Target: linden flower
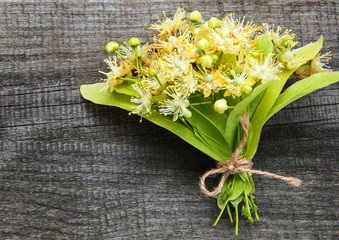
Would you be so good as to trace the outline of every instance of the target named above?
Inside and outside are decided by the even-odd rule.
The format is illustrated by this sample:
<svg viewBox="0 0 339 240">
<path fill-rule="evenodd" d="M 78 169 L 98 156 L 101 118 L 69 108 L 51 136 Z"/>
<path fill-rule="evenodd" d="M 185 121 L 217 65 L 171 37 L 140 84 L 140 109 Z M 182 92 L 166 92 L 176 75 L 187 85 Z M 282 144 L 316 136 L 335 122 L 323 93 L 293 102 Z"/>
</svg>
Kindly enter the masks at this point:
<svg viewBox="0 0 339 240">
<path fill-rule="evenodd" d="M 278 74 L 280 73 L 283 66 L 282 63 L 278 62 L 274 62 L 272 59 L 272 55 L 268 55 L 265 59 L 261 58 L 258 60 L 254 58 L 249 58 L 249 63 L 250 65 L 249 70 L 249 74 L 255 77 L 260 80 L 262 80 L 262 83 L 265 83 L 269 81 L 279 79 Z"/>
<path fill-rule="evenodd" d="M 155 76 L 154 75 L 151 79 L 153 86 L 154 90 L 153 94 L 155 94 L 157 95 L 161 93 L 164 86 L 166 86 L 167 82 L 167 77 L 165 73 L 166 70 L 163 65 L 158 64 L 158 62 L 157 61 L 153 61 L 151 65 L 153 69 L 155 69 L 157 73 L 155 78 Z"/>
<path fill-rule="evenodd" d="M 226 83 L 226 78 L 219 70 L 215 70 L 211 71 L 205 69 L 203 72 L 194 71 L 194 75 L 197 80 L 199 81 L 198 90 L 203 90 L 204 96 L 206 98 L 211 95 L 212 91 L 216 91 L 216 92 L 223 88 L 225 81 Z"/>
<path fill-rule="evenodd" d="M 113 60 L 111 58 L 107 59 L 104 60 L 108 67 L 111 71 L 107 73 L 100 71 L 99 72 L 106 75 L 107 77 L 107 79 L 105 79 L 107 85 L 100 91 L 105 91 L 108 89 L 110 90 L 110 94 L 113 91 L 115 86 L 122 83 L 124 81 L 117 79 L 117 78 L 121 77 L 125 75 L 126 75 L 126 70 L 123 64 L 121 62 L 119 67 L 117 60 L 117 59 L 118 58 L 114 57 Z"/>
<path fill-rule="evenodd" d="M 234 97 L 240 97 L 243 93 L 243 86 L 247 85 L 249 86 L 253 85 L 252 82 L 248 76 L 245 69 L 240 73 L 235 73 L 237 72 L 233 69 L 230 70 L 230 75 L 231 75 L 233 79 L 230 79 L 231 83 L 228 84 L 226 88 L 228 91 L 225 92 L 225 97 L 227 94 L 231 94 Z"/>
<path fill-rule="evenodd" d="M 188 75 L 180 76 L 179 76 L 175 79 L 178 86 L 179 90 L 188 91 L 189 93 L 193 93 L 197 90 L 198 82 L 193 75 L 193 74 L 191 71 Z"/>
<path fill-rule="evenodd" d="M 136 90 L 140 97 L 132 97 L 130 101 L 133 103 L 140 104 L 137 106 L 131 107 L 135 110 L 131 113 L 135 114 L 138 114 L 143 115 L 147 113 L 151 113 L 152 101 L 153 97 L 148 88 L 145 88 L 140 85 L 140 84 L 136 84 L 138 85 L 134 86 L 135 90 Z"/>
<path fill-rule="evenodd" d="M 150 47 L 147 43 L 142 47 L 139 45 L 137 48 L 137 52 L 138 56 L 142 61 L 147 62 L 150 48 Z M 126 46 L 121 46 L 121 47 L 125 54 L 127 59 L 131 62 L 135 62 L 135 56 L 136 58 L 135 50 L 131 47 L 128 45 L 124 45 Z"/>
<path fill-rule="evenodd" d="M 245 70 L 243 71 L 242 72 L 240 75 L 236 73 L 234 69 L 231 69 L 230 72 L 233 78 L 232 83 L 233 81 L 233 84 L 237 86 L 238 85 L 245 81 L 248 75 Z"/>
<path fill-rule="evenodd" d="M 151 29 L 154 29 L 158 31 L 159 32 L 158 36 L 163 37 L 165 36 L 163 35 L 175 35 L 176 30 L 180 28 L 181 26 L 185 24 L 186 20 L 184 20 L 186 12 L 181 9 L 182 8 L 178 8 L 173 18 L 173 20 L 169 18 L 166 17 L 165 12 L 164 15 L 165 19 L 163 22 L 158 19 L 159 24 L 153 24 L 151 25 Z"/>
<path fill-rule="evenodd" d="M 294 34 L 290 34 L 291 30 L 284 30 L 286 31 L 282 33 L 281 34 L 282 30 L 280 26 L 278 26 L 276 31 L 274 31 L 274 25 L 271 26 L 267 24 L 263 24 L 261 31 L 263 35 L 264 34 L 267 33 L 268 35 L 274 43 L 275 45 L 279 46 L 283 44 L 286 40 L 293 40 L 289 42 L 292 44 L 293 47 L 296 43 L 297 42 L 293 42 L 294 36 L 295 36 Z M 273 27 L 272 28 L 272 29 L 269 28 Z"/>
<path fill-rule="evenodd" d="M 300 65 L 301 65 L 304 60 L 302 57 L 296 57 L 295 53 L 292 50 L 291 52 L 289 47 L 288 49 L 279 56 L 279 60 L 284 63 L 287 68 L 290 69 L 291 69 Z"/>
<path fill-rule="evenodd" d="M 154 48 L 158 48 L 156 49 L 161 50 L 171 51 L 176 50 L 178 51 L 181 47 L 181 49 L 188 46 L 192 41 L 189 36 L 185 34 L 177 37 L 175 36 L 170 36 L 169 38 L 165 40 L 159 39 L 154 38 L 155 43 L 154 44 Z"/>
<path fill-rule="evenodd" d="M 253 77 L 249 77 L 245 69 L 240 73 L 236 73 L 235 69 L 230 69 L 230 74 L 233 78 L 234 79 L 229 79 L 228 85 L 226 86 L 226 90 L 224 96 L 227 96 L 232 95 L 234 99 L 235 97 L 239 97 L 243 94 L 248 94 L 252 91 L 252 87 L 256 82 Z"/>
<path fill-rule="evenodd" d="M 216 47 L 217 51 L 227 52 L 226 51 L 226 49 L 232 47 L 234 43 L 235 44 L 234 40 L 230 37 L 227 31 L 221 31 L 211 30 L 209 36 L 212 40 L 213 39 L 214 44 Z"/>
<path fill-rule="evenodd" d="M 235 42 L 244 42 L 249 40 L 251 36 L 257 29 L 257 27 L 251 22 L 244 25 L 245 17 L 242 19 L 234 19 L 234 18 L 233 14 L 230 14 L 223 19 L 220 27 L 222 32 L 226 32 L 235 39 Z"/>
<path fill-rule="evenodd" d="M 217 51 L 221 51 L 224 53 L 232 53 L 236 54 L 240 51 L 241 47 L 241 40 L 243 39 L 234 38 L 228 30 L 223 31 L 219 29 L 215 29 L 217 30 L 211 30 L 209 36 L 212 39 Z"/>
<path fill-rule="evenodd" d="M 312 60 L 311 58 L 311 62 L 309 65 L 305 65 L 298 68 L 295 72 L 299 77 L 303 79 L 308 77 L 316 73 L 329 71 L 331 70 L 327 68 L 326 64 L 328 64 L 330 59 L 331 59 L 331 55 L 329 51 L 328 53 L 327 53 L 323 55 L 317 54 Z"/>
<path fill-rule="evenodd" d="M 185 56 L 181 56 L 174 53 L 169 53 L 165 58 L 165 62 L 166 60 L 165 66 L 166 66 L 171 69 L 169 70 L 171 71 L 170 75 L 174 77 L 176 76 L 187 75 L 191 69 L 191 65 L 189 59 L 188 60 Z"/>
<path fill-rule="evenodd" d="M 154 37 L 154 42 L 153 47 L 159 50 L 166 49 L 168 51 L 173 51 L 176 47 L 177 49 L 176 40 L 175 42 L 176 37 L 172 36 L 170 37 L 169 37 L 168 41 L 166 40 L 156 39 L 156 37 Z"/>
<path fill-rule="evenodd" d="M 312 70 L 314 73 L 325 72 L 330 70 L 325 68 L 327 68 L 326 64 L 328 64 L 331 58 L 331 55 L 329 51 L 328 53 L 327 53 L 323 55 L 318 54 L 312 59 L 311 64 Z"/>
<path fill-rule="evenodd" d="M 175 90 L 174 88 L 168 88 L 166 92 L 168 96 L 172 98 L 172 100 L 167 99 L 160 104 L 160 113 L 165 115 L 173 115 L 173 121 L 175 121 L 179 118 L 188 117 L 188 118 L 192 116 L 192 114 L 188 108 L 190 104 L 187 95 L 183 93 L 185 92 Z"/>
</svg>

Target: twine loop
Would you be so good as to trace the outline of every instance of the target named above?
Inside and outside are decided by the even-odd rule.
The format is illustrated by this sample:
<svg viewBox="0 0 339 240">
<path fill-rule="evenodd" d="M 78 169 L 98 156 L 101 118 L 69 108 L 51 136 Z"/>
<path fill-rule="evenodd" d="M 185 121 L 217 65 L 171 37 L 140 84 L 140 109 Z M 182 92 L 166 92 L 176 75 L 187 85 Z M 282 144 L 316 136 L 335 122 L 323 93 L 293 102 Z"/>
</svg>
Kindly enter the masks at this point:
<svg viewBox="0 0 339 240">
<path fill-rule="evenodd" d="M 230 175 L 238 173 L 248 173 L 262 175 L 268 177 L 272 177 L 286 182 L 298 188 L 301 184 L 301 180 L 297 178 L 291 177 L 286 177 L 272 173 L 264 171 L 251 169 L 253 163 L 241 156 L 241 151 L 244 146 L 246 142 L 248 137 L 249 123 L 249 114 L 247 113 L 242 116 L 239 119 L 242 125 L 244 131 L 244 135 L 238 147 L 230 159 L 221 162 L 217 162 L 217 168 L 212 169 L 208 171 L 201 177 L 200 182 L 200 187 L 203 193 L 207 196 L 216 196 L 220 193 L 225 182 L 227 177 Z M 206 188 L 205 183 L 206 178 L 211 176 L 215 174 L 223 174 L 218 185 L 213 191 L 210 191 Z"/>
</svg>

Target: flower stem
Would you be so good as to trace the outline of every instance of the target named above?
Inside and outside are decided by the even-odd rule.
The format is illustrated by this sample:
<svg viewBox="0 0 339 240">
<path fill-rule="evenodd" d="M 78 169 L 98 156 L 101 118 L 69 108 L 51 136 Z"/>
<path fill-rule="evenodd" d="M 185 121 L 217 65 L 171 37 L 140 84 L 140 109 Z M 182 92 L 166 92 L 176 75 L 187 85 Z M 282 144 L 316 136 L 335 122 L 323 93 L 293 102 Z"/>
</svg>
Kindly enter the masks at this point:
<svg viewBox="0 0 339 240">
<path fill-rule="evenodd" d="M 168 99 L 159 99 L 155 100 L 152 100 L 152 102 L 159 102 L 167 100 Z"/>
<path fill-rule="evenodd" d="M 235 236 L 238 236 L 238 225 L 239 221 L 238 210 L 238 205 L 233 206 L 235 207 L 235 218 L 236 222 L 235 231 Z"/>
<path fill-rule="evenodd" d="M 222 51 L 215 65 L 217 68 L 219 64 L 223 55 L 223 53 Z"/>
<path fill-rule="evenodd" d="M 137 47 L 134 47 L 135 53 L 136 62 L 137 68 L 136 66 L 138 74 L 138 78 L 140 79 L 140 75 L 139 62 L 138 56 Z"/>
<path fill-rule="evenodd" d="M 191 31 L 195 24 L 194 20 L 193 23 L 192 21 L 189 29 L 189 31 Z"/>
<path fill-rule="evenodd" d="M 120 80 L 124 80 L 137 82 L 138 80 L 139 79 L 134 79 L 126 77 L 120 77 L 116 79 Z"/>
<path fill-rule="evenodd" d="M 135 68 L 137 67 L 133 64 L 127 59 L 116 50 L 114 52 L 128 63 L 134 67 Z"/>
<path fill-rule="evenodd" d="M 210 104 L 213 104 L 210 102 L 202 102 L 200 103 L 191 103 L 189 104 L 194 106 L 195 105 Z"/>
<path fill-rule="evenodd" d="M 155 77 L 162 89 L 164 90 L 164 88 L 157 75 L 155 75 Z"/>
<path fill-rule="evenodd" d="M 228 200 L 229 202 L 228 198 L 225 203 L 218 216 L 214 224 L 212 225 L 215 226 L 216 226 L 225 209 L 227 204 L 228 204 Z"/>
<path fill-rule="evenodd" d="M 230 218 L 231 223 L 233 223 L 233 219 L 230 209 L 229 205 L 227 203 L 227 211 Z"/>
</svg>

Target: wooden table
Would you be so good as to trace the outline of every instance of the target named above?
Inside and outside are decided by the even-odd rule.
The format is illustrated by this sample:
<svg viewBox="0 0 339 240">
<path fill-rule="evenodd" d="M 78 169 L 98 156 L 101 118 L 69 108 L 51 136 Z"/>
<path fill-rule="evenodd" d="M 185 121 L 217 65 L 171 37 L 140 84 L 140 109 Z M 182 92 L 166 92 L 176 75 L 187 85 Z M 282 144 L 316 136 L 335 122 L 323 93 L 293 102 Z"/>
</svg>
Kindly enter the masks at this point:
<svg viewBox="0 0 339 240">
<path fill-rule="evenodd" d="M 336 84 L 314 93 L 292 104 L 271 119 L 264 128 L 259 149 L 254 161 L 254 168 L 303 179 L 303 185 L 298 189 L 276 180 L 255 176 L 257 201 L 261 220 L 252 225 L 240 220 L 240 237 L 234 238 L 234 228 L 225 215 L 214 229 L 212 224 L 219 212 L 216 201 L 202 195 L 198 186 L 199 176 L 215 165 L 212 160 L 177 137 L 147 121 L 140 123 L 138 116 L 128 116 L 127 112 L 116 108 L 95 105 L 81 98 L 78 87 L 82 84 L 98 82 L 102 76 L 97 71 L 105 69 L 105 45 L 110 39 L 121 43 L 135 35 L 148 42 L 154 32 L 148 29 L 151 23 L 156 21 L 155 13 L 160 17 L 164 9 L 171 17 L 179 6 L 188 11 L 200 10 L 206 21 L 210 16 L 221 17 L 232 12 L 258 24 L 264 22 L 279 24 L 286 29 L 293 29 L 301 46 L 316 40 L 322 33 L 325 37 L 325 50 L 333 53 L 332 69 L 339 70 L 338 17 L 338 1 L 277 0 L 273 1 L 250 0 L 230 1 L 157 0 L 151 1 L 107 1 L 99 0 L 93 1 L 37 0 L 13 1 L 5 0 L 0 2 L 0 75 L 0 239 L 334 239 L 338 232 L 338 184 L 339 128 L 339 85 Z"/>
</svg>

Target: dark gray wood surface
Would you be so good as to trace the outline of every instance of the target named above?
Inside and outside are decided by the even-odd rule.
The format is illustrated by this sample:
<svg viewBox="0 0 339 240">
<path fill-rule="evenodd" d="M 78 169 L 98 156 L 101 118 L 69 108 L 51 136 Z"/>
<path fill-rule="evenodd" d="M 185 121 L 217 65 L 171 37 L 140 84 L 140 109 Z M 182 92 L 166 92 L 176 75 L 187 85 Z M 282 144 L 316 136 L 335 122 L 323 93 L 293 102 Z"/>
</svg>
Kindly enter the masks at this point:
<svg viewBox="0 0 339 240">
<path fill-rule="evenodd" d="M 339 230 L 338 216 L 339 96 L 339 85 L 335 84 L 301 99 L 287 107 L 268 122 L 264 129 L 259 150 L 254 160 L 255 168 L 303 179 L 303 185 L 298 189 L 276 180 L 255 176 L 257 202 L 261 221 L 252 225 L 240 220 L 240 237 L 233 237 L 234 227 L 225 216 L 214 229 L 212 225 L 219 211 L 215 200 L 202 196 L 198 186 L 199 177 L 214 165 L 212 160 L 169 132 L 146 121 L 139 123 L 139 118 L 119 109 L 95 105 L 81 98 L 78 87 L 82 84 L 98 82 L 101 77 L 97 70 L 104 69 L 105 43 L 113 39 L 121 43 L 134 35 L 150 42 L 153 32 L 148 28 L 164 10 L 172 16 L 178 6 L 190 11 L 197 9 L 202 12 L 205 20 L 211 16 L 222 17 L 226 14 L 233 12 L 257 23 L 266 22 L 278 24 L 295 32 L 300 46 L 316 40 L 322 33 L 325 37 L 325 50 L 333 53 L 332 69 L 339 70 L 338 17 L 339 5 L 337 1 L 284 0 L 266 1 L 255 0 L 243 1 L 211 1 L 175 0 L 132 1 L 102 0 L 73 1 L 55 0 L 19 1 L 1 0 L 0 6 L 0 239 L 335 239 Z M 216 183 L 216 179 L 211 179 L 208 184 Z"/>
</svg>

